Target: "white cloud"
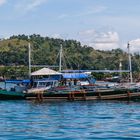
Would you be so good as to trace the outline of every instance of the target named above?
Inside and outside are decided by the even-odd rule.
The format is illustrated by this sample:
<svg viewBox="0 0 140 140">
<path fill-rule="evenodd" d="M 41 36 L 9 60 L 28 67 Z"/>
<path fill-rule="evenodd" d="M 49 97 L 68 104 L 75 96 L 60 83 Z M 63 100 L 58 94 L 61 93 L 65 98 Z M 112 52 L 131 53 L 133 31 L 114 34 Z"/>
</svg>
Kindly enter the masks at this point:
<svg viewBox="0 0 140 140">
<path fill-rule="evenodd" d="M 116 32 L 109 31 L 107 32 L 103 32 L 99 33 L 95 39 L 96 44 L 97 43 L 101 43 L 99 42 L 104 43 L 118 43 L 119 39 L 118 33 Z"/>
<path fill-rule="evenodd" d="M 90 46 L 96 49 L 103 50 L 110 50 L 115 49 L 120 47 L 119 44 L 119 36 L 117 32 L 107 31 L 109 32 L 98 32 L 93 29 L 89 30 L 87 30 L 79 33 L 78 38 L 78 40 L 82 42 L 82 44 Z"/>
<path fill-rule="evenodd" d="M 0 6 L 4 4 L 5 2 L 6 4 L 6 0 L 0 0 Z"/>
<path fill-rule="evenodd" d="M 137 39 L 133 40 L 132 39 L 129 43 L 129 44 L 136 47 L 140 47 L 140 38 Z"/>
<path fill-rule="evenodd" d="M 78 33 L 81 34 L 79 35 L 86 36 L 84 35 L 89 36 L 93 35 L 97 32 L 93 29 L 88 29 L 90 30 L 86 30 Z"/>
<path fill-rule="evenodd" d="M 51 34 L 50 37 L 54 38 L 58 38 L 61 39 L 66 40 L 70 39 L 68 34 L 66 33 L 53 33 L 55 34 Z"/>
<path fill-rule="evenodd" d="M 89 43 L 88 45 L 93 47 L 94 49 L 99 50 L 110 50 L 119 48 L 119 44 L 117 43 Z"/>
<path fill-rule="evenodd" d="M 130 46 L 130 51 L 134 53 L 136 53 L 140 52 L 140 38 L 137 39 L 133 40 L 132 40 L 129 42 Z"/>
<path fill-rule="evenodd" d="M 130 53 L 133 53 L 131 54 L 136 53 L 140 53 L 140 38 L 136 39 L 129 41 L 129 45 Z M 128 52 L 128 47 L 127 49 L 128 43 L 127 41 L 126 43 L 125 43 L 121 45 L 121 49 L 127 52 Z"/>
<path fill-rule="evenodd" d="M 81 12 L 78 14 L 74 16 L 84 16 L 93 14 L 100 13 L 106 10 L 108 8 L 104 6 L 94 6 L 96 7 L 89 8 L 82 12 L 81 14 Z"/>
<path fill-rule="evenodd" d="M 106 10 L 108 8 L 104 6 L 95 6 L 93 7 L 89 7 L 84 10 L 81 12 L 82 11 L 71 14 L 69 14 L 63 13 L 58 16 L 58 19 L 70 18 L 77 17 L 81 17 L 90 15 L 100 13 Z"/>
<path fill-rule="evenodd" d="M 52 38 L 62 38 L 62 36 L 61 35 L 56 33 L 56 34 L 51 35 Z"/>
<path fill-rule="evenodd" d="M 15 5 L 16 10 L 20 11 L 24 11 L 22 12 L 26 13 L 33 10 L 43 4 L 49 0 L 24 0 L 22 1 L 21 1 Z"/>
<path fill-rule="evenodd" d="M 119 48 L 126 52 L 128 51 L 127 48 L 127 42 L 123 43 L 121 42 L 119 38 L 119 34 L 117 32 L 111 31 L 97 32 L 97 31 L 93 29 L 89 29 L 89 30 L 82 31 L 75 35 L 75 37 L 70 37 L 73 39 L 75 39 L 81 42 L 83 46 L 84 45 L 87 45 L 94 48 L 94 49 L 99 50 L 110 50 Z M 132 40 L 129 42 L 130 46 L 130 52 L 133 53 L 140 53 L 140 38 L 134 40 Z M 52 37 L 55 38 L 59 38 L 66 39 L 66 34 L 65 36 L 62 34 L 53 34 Z M 67 36 L 68 38 L 68 35 Z"/>
</svg>

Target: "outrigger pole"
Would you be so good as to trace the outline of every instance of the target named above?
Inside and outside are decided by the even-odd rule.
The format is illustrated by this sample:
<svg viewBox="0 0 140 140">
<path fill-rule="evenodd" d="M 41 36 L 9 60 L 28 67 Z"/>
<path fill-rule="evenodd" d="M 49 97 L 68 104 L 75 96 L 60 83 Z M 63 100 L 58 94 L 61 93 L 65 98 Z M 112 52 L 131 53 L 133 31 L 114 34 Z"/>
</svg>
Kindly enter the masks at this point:
<svg viewBox="0 0 140 140">
<path fill-rule="evenodd" d="M 134 82 L 133 81 L 132 74 L 132 69 L 131 58 L 130 49 L 130 45 L 128 41 L 127 49 L 128 47 L 128 51 L 129 63 L 129 67 L 130 79 L 130 83 Z"/>
</svg>

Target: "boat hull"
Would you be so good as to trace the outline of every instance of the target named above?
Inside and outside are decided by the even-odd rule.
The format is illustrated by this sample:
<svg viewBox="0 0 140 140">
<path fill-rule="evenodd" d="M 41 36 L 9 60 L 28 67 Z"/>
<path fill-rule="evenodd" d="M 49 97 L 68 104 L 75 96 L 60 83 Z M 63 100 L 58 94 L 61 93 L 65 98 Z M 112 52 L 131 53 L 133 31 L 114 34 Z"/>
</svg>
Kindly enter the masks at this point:
<svg viewBox="0 0 140 140">
<path fill-rule="evenodd" d="M 79 91 L 63 92 L 53 92 L 39 93 L 33 94 L 35 93 L 27 94 L 26 93 L 25 98 L 28 100 L 36 99 L 39 100 L 50 100 L 48 101 L 55 100 L 67 100 L 71 101 L 82 100 L 139 100 L 140 98 L 140 92 L 129 92 L 125 89 L 123 90 L 114 90 L 98 91 L 94 92 L 90 91 L 89 92 Z"/>
<path fill-rule="evenodd" d="M 24 93 L 23 93 L 12 91 L 0 90 L 0 100 L 21 100 L 25 99 L 25 97 Z"/>
<path fill-rule="evenodd" d="M 50 100 L 48 101 L 55 100 L 66 100 L 70 101 L 83 100 L 140 100 L 140 92 L 138 91 L 133 91 L 126 89 L 107 89 L 105 90 L 99 90 L 95 91 L 87 90 L 79 90 L 75 91 L 63 90 L 54 91 L 52 90 L 43 92 L 31 93 L 24 93 L 12 91 L 0 90 L 0 100 L 40 100 L 38 101 L 46 100 Z"/>
</svg>

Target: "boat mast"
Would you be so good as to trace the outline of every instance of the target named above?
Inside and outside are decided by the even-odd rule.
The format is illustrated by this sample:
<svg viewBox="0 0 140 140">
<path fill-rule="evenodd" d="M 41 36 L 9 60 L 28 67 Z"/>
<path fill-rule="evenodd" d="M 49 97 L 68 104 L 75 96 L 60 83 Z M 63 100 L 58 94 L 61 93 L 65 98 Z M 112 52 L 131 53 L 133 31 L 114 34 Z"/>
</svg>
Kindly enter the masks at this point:
<svg viewBox="0 0 140 140">
<path fill-rule="evenodd" d="M 120 73 L 120 78 L 122 78 L 122 59 L 120 59 L 119 67 Z"/>
<path fill-rule="evenodd" d="M 31 77 L 31 48 L 30 41 L 30 37 L 28 35 L 28 70 L 29 68 L 28 72 L 29 80 Z"/>
<path fill-rule="evenodd" d="M 59 72 L 61 72 L 62 68 L 62 43 L 60 49 L 59 62 Z"/>
<path fill-rule="evenodd" d="M 127 49 L 128 47 L 128 52 L 129 62 L 129 66 L 130 78 L 130 83 L 134 82 L 133 81 L 132 74 L 132 69 L 131 58 L 130 49 L 130 45 L 128 41 Z"/>
</svg>

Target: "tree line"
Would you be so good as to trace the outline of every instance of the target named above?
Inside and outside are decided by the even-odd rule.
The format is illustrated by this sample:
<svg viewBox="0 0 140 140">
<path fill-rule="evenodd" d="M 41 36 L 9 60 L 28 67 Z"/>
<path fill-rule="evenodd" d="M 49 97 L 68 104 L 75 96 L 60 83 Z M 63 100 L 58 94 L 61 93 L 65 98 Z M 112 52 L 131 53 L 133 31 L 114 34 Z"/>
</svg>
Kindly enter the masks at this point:
<svg viewBox="0 0 140 140">
<path fill-rule="evenodd" d="M 16 77 L 26 77 L 28 74 L 28 44 L 30 41 L 31 47 L 31 61 L 32 65 L 48 65 L 52 66 L 53 65 L 58 66 L 59 62 L 59 54 L 61 44 L 63 47 L 63 60 L 62 58 L 63 69 L 73 69 L 92 70 L 90 69 L 98 70 L 105 69 L 114 70 L 119 69 L 119 64 L 121 59 L 122 65 L 122 69 L 127 70 L 129 67 L 128 58 L 128 54 L 119 48 L 117 49 L 113 49 L 110 51 L 95 50 L 95 49 L 89 46 L 84 45 L 83 47 L 79 41 L 73 40 L 65 40 L 57 38 L 43 37 L 39 35 L 34 34 L 29 37 L 25 35 L 17 35 L 12 36 L 8 39 L 1 40 L 0 43 L 0 76 L 5 77 L 11 78 L 11 77 L 15 78 Z M 140 70 L 140 54 L 136 53 L 132 55 L 132 66 L 133 72 L 138 73 Z M 55 69 L 58 70 L 57 66 Z"/>
</svg>

